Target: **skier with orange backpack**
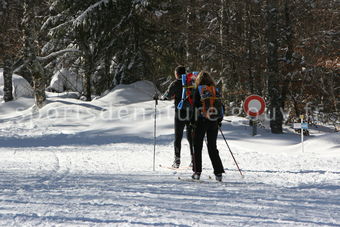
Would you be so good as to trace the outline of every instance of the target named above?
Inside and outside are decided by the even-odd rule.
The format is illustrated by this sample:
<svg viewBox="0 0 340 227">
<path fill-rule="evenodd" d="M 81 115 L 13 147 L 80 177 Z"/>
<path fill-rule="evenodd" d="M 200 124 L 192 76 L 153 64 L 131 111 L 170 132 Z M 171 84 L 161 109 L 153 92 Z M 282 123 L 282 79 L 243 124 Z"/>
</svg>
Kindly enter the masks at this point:
<svg viewBox="0 0 340 227">
<path fill-rule="evenodd" d="M 208 151 L 214 170 L 215 177 L 217 181 L 222 181 L 222 174 L 224 170 L 222 162 L 220 158 L 216 143 L 219 128 L 223 119 L 224 110 L 220 94 L 212 77 L 206 72 L 201 72 L 196 79 L 196 89 L 194 94 L 193 113 L 191 117 L 191 125 L 193 129 L 193 141 L 194 145 L 193 162 L 193 172 L 192 178 L 199 181 L 202 170 L 202 150 L 205 133 L 207 136 L 207 143 Z"/>
</svg>

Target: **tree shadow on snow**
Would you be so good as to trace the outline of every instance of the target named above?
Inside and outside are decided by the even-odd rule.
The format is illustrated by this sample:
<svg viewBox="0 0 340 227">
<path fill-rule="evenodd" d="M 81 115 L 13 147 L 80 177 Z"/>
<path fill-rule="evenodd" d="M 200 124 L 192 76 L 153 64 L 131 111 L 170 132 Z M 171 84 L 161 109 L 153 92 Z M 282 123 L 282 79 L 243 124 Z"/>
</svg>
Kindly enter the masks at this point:
<svg viewBox="0 0 340 227">
<path fill-rule="evenodd" d="M 118 143 L 146 144 L 154 145 L 154 139 L 152 135 L 150 138 L 138 136 L 130 134 L 130 135 L 123 134 L 119 135 L 119 128 L 115 128 L 114 130 L 100 131 L 90 131 L 82 132 L 75 134 L 55 134 L 32 137 L 0 137 L 0 147 L 7 148 L 39 147 L 47 147 L 70 146 L 85 146 L 106 145 Z M 156 136 L 156 141 L 157 145 L 168 144 L 172 141 L 174 136 L 171 134 L 167 135 Z M 117 135 L 110 135 L 111 132 Z"/>
</svg>

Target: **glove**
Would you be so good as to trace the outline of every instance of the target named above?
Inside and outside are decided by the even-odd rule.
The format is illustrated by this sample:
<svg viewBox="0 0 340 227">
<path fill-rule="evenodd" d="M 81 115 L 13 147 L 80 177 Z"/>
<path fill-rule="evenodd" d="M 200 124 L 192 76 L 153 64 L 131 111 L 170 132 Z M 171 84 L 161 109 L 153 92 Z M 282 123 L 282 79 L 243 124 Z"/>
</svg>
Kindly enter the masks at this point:
<svg viewBox="0 0 340 227">
<path fill-rule="evenodd" d="M 189 125 L 190 125 L 191 128 L 195 130 L 197 127 L 196 122 L 192 121 L 191 121 Z"/>
<path fill-rule="evenodd" d="M 153 97 L 153 100 L 157 100 L 155 101 L 159 100 L 159 96 L 156 92 Z"/>
<path fill-rule="evenodd" d="M 222 126 L 222 122 L 220 120 L 218 123 L 218 127 L 221 128 Z"/>
</svg>

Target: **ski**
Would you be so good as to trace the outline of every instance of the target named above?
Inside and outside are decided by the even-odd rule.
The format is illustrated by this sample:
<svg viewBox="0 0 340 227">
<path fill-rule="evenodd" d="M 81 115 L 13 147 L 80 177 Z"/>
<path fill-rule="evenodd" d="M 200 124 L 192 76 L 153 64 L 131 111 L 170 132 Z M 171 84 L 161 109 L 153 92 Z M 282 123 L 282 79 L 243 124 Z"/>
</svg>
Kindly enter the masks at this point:
<svg viewBox="0 0 340 227">
<path fill-rule="evenodd" d="M 178 177 L 178 180 L 188 182 L 200 183 L 213 184 L 221 184 L 225 185 L 228 183 L 221 181 L 217 181 L 210 176 L 209 177 L 208 179 L 201 180 L 203 179 L 197 180 L 190 178 L 186 178 Z"/>
<path fill-rule="evenodd" d="M 167 166 L 159 165 L 159 167 L 172 170 L 190 170 L 193 168 L 189 166 L 185 166 L 177 168 L 171 166 Z"/>
<path fill-rule="evenodd" d="M 190 178 L 184 178 L 178 177 L 178 180 L 187 182 L 202 183 L 209 183 L 211 182 L 206 181 L 199 179 L 201 180 L 197 180 Z"/>
</svg>

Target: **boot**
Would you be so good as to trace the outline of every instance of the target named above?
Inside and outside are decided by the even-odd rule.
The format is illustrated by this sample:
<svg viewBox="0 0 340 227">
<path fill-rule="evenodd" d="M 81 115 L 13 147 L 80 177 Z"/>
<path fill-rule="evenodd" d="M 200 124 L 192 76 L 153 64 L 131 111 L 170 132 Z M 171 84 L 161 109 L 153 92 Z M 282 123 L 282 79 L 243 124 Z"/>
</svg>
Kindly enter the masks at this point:
<svg viewBox="0 0 340 227">
<path fill-rule="evenodd" d="M 201 173 L 200 172 L 196 172 L 192 175 L 192 179 L 197 180 L 201 179 L 200 178 Z"/>
<path fill-rule="evenodd" d="M 215 175 L 215 179 L 220 182 L 222 181 L 222 172 L 221 174 L 217 174 Z"/>
<path fill-rule="evenodd" d="M 180 164 L 180 158 L 179 157 L 175 157 L 175 159 L 172 165 L 173 168 L 179 168 Z"/>
</svg>

